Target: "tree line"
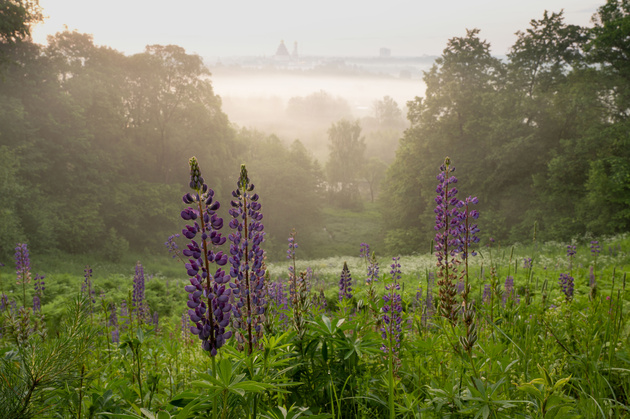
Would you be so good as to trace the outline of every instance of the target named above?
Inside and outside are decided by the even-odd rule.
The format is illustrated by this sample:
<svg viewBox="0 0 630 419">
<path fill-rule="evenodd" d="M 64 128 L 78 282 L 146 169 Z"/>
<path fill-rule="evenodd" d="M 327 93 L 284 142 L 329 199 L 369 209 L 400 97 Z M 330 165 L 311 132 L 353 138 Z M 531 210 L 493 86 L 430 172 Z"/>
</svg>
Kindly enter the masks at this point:
<svg viewBox="0 0 630 419">
<path fill-rule="evenodd" d="M 47 46 L 29 41 L 29 24 L 42 18 L 36 3 L 7 1 L 15 6 L 13 24 L 0 28 L 0 253 L 6 259 L 17 242 L 28 242 L 32 249 L 57 249 L 68 252 L 96 251 L 116 260 L 127 250 L 153 249 L 181 227 L 177 225 L 181 193 L 188 179 L 187 162 L 195 154 L 223 206 L 228 205 L 241 162 L 246 164 L 261 196 L 269 249 L 279 255 L 292 228 L 298 229 L 308 256 L 309 234 L 322 227 L 322 207 L 327 204 L 361 211 L 361 200 L 379 200 L 383 221 L 381 227 L 383 243 L 391 253 L 411 253 L 425 249 L 433 234 L 436 173 L 447 154 L 461 175 L 460 191 L 479 197 L 482 229 L 494 238 L 513 241 L 530 239 L 536 222 L 539 239 L 563 240 L 588 233 L 599 235 L 627 231 L 630 226 L 630 60 L 630 2 L 611 0 L 599 8 L 591 28 L 565 24 L 562 13 L 546 13 L 518 36 L 505 60 L 494 57 L 477 29 L 468 30 L 465 36 L 452 38 L 431 69 L 424 74 L 426 93 L 407 104 L 409 126 L 400 140 L 395 158 L 386 154 L 403 126 L 399 106 L 389 97 L 375 103 L 374 118 L 352 121 L 342 102 L 322 92 L 290 101 L 286 116 L 303 108 L 330 120 L 329 110 L 339 109 L 340 114 L 327 131 L 329 156 L 326 165 L 320 165 L 299 140 L 287 145 L 276 136 L 234 126 L 222 110 L 220 98 L 213 91 L 210 73 L 200 57 L 174 45 L 150 45 L 141 53 L 128 56 L 108 47 L 94 45 L 92 36 L 68 31 L 49 37 Z M 372 138 L 366 147 L 364 128 Z M 383 149 L 372 145 L 380 137 Z M 382 186 L 383 171 L 390 164 Z"/>
<path fill-rule="evenodd" d="M 391 251 L 407 253 L 424 249 L 433 235 L 436 172 L 446 155 L 461 174 L 459 187 L 463 194 L 479 196 L 480 226 L 490 237 L 511 241 L 532 240 L 535 223 L 538 239 L 565 240 L 590 234 L 603 235 L 629 231 L 630 224 L 630 1 L 610 0 L 599 8 L 590 28 L 565 23 L 563 13 L 544 13 L 543 18 L 531 20 L 529 29 L 517 32 L 517 39 L 504 60 L 494 57 L 477 29 L 467 30 L 465 36 L 452 38 L 430 70 L 424 73 L 426 95 L 409 102 L 408 118 L 411 124 L 401 140 L 394 163 L 389 167 L 382 203 L 386 242 Z"/>
<path fill-rule="evenodd" d="M 26 37 L 3 42 L 0 93 L 0 252 L 6 259 L 17 242 L 28 242 L 33 249 L 55 249 L 75 253 L 86 251 L 99 252 L 112 259 L 117 259 L 127 250 L 153 249 L 182 228 L 177 221 L 181 205 L 181 193 L 188 181 L 188 159 L 194 154 L 206 169 L 208 177 L 226 211 L 241 163 L 246 163 L 260 184 L 261 203 L 270 209 L 267 230 L 270 236 L 287 237 L 293 227 L 309 230 L 309 218 L 317 219 L 312 210 L 295 208 L 297 202 L 308 202 L 321 184 L 318 165 L 299 141 L 288 147 L 276 138 L 233 126 L 221 108 L 221 100 L 213 91 L 209 71 L 200 58 L 175 45 L 150 45 L 141 53 L 127 56 L 108 47 L 95 46 L 90 35 L 66 31 L 49 37 L 47 46 L 35 44 Z M 317 213 L 320 204 L 315 201 L 310 207 Z"/>
</svg>

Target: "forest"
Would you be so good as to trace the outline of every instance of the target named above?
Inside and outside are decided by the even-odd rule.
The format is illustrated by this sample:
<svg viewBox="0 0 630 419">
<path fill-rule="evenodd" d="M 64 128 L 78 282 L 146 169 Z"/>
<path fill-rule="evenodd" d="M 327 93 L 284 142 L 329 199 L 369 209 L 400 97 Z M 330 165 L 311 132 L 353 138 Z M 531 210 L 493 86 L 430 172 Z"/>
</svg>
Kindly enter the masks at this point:
<svg viewBox="0 0 630 419">
<path fill-rule="evenodd" d="M 321 149 L 313 149 L 313 141 L 232 123 L 213 87 L 213 75 L 201 58 L 176 45 L 151 45 L 133 56 L 94 43 L 92 35 L 71 31 L 56 33 L 44 46 L 31 41 L 30 26 L 43 18 L 37 1 L 0 0 L 0 331 L 0 417 L 13 418 L 387 418 L 630 418 L 630 291 L 626 283 L 630 250 L 630 1 L 606 0 L 588 28 L 565 23 L 563 12 L 546 12 L 521 31 L 506 57 L 495 57 L 478 28 L 452 38 L 423 78 L 427 90 L 405 105 L 387 96 L 375 101 L 369 117 L 356 118 L 347 102 L 324 91 L 291 98 L 281 116 L 289 125 L 316 132 Z"/>
<path fill-rule="evenodd" d="M 341 100 L 321 92 L 291 100 L 285 118 L 331 121 L 320 143 L 327 146 L 328 161 L 318 162 L 297 138 L 288 139 L 231 124 L 212 88 L 212 76 L 200 58 L 175 45 L 149 45 L 143 53 L 127 56 L 108 47 L 94 45 L 91 36 L 74 32 L 57 33 L 44 46 L 19 38 L 3 42 L 0 126 L 1 168 L 0 255 L 9 256 L 16 242 L 29 242 L 36 249 L 67 252 L 98 252 L 114 258 L 124 249 L 152 251 L 177 230 L 172 217 L 178 213 L 174 197 L 182 193 L 188 158 L 193 155 L 212 170 L 208 181 L 220 196 L 227 193 L 241 163 L 245 163 L 261 188 L 262 202 L 270 209 L 267 222 L 268 240 L 279 245 L 295 227 L 304 238 L 326 227 L 321 217 L 324 207 L 354 208 L 359 217 L 363 202 L 371 203 L 370 193 L 359 193 L 360 184 L 378 190 L 375 201 L 381 217 L 376 227 L 383 242 L 374 244 L 392 254 L 410 254 L 426 248 L 432 232 L 433 173 L 447 154 L 468 177 L 461 189 L 480 196 L 484 233 L 509 243 L 527 239 L 535 221 L 541 238 L 565 240 L 590 234 L 603 235 L 628 231 L 630 219 L 629 69 L 625 3 L 610 2 L 601 7 L 592 28 L 565 25 L 562 13 L 547 13 L 520 32 L 505 61 L 494 57 L 477 29 L 468 30 L 465 36 L 452 38 L 429 72 L 425 72 L 426 94 L 407 104 L 409 128 L 402 133 L 395 158 L 392 153 L 397 143 L 387 132 L 401 132 L 401 109 L 390 97 L 379 102 L 370 121 L 354 120 Z M 304 239 L 306 255 L 317 254 Z M 383 135 L 364 135 L 363 130 L 376 131 Z"/>
</svg>

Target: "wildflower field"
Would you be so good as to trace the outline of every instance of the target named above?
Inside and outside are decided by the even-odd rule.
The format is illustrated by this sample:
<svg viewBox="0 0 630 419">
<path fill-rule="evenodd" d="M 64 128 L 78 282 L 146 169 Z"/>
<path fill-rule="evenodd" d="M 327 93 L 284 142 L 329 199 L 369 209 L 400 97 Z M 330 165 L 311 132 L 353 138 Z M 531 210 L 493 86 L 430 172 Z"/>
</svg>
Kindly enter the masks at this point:
<svg viewBox="0 0 630 419">
<path fill-rule="evenodd" d="M 437 174 L 435 234 L 432 254 L 388 258 L 376 254 L 367 243 L 358 243 L 356 256 L 305 261 L 300 258 L 299 231 L 289 234 L 286 262 L 269 263 L 265 255 L 264 212 L 244 165 L 226 212 L 203 179 L 195 158 L 190 159 L 190 191 L 183 196 L 181 233 L 168 237 L 163 255 L 154 255 L 129 266 L 100 263 L 84 266 L 80 260 L 36 260 L 22 242 L 15 247 L 15 263 L 0 267 L 1 302 L 0 375 L 0 417 L 5 418 L 359 418 L 488 417 L 567 418 L 630 418 L 630 330 L 626 315 L 630 309 L 630 296 L 625 277 L 630 263 L 630 237 L 587 238 L 570 243 L 538 243 L 533 232 L 531 243 L 505 246 L 491 239 L 481 242 L 476 221 L 484 216 L 473 209 L 478 198 L 458 199 L 451 161 L 447 158 Z"/>
</svg>

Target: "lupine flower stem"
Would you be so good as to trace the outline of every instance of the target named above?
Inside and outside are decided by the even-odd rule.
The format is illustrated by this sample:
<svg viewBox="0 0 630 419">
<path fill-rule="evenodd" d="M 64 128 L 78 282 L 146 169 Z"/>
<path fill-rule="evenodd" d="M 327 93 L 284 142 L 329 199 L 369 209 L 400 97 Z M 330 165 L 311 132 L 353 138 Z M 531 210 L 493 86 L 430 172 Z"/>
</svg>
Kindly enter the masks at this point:
<svg viewBox="0 0 630 419">
<path fill-rule="evenodd" d="M 436 215 L 436 226 L 435 247 L 437 259 L 439 294 L 439 306 L 440 314 L 449 321 L 452 326 L 456 325 L 458 308 L 455 299 L 457 291 L 453 281 L 457 276 L 457 265 L 460 261 L 455 257 L 457 252 L 461 251 L 462 245 L 460 220 L 461 215 L 458 209 L 464 205 L 462 201 L 457 200 L 456 195 L 458 191 L 455 187 L 449 187 L 457 182 L 457 178 L 451 175 L 455 169 L 450 166 L 450 160 L 447 156 L 440 168 L 440 172 L 437 177 L 438 183 L 436 190 L 437 195 L 435 199 L 436 207 L 434 211 Z"/>
<path fill-rule="evenodd" d="M 219 202 L 213 202 L 214 191 L 207 186 L 201 176 L 198 163 L 195 157 L 190 158 L 191 181 L 189 185 L 193 191 L 183 196 L 183 202 L 190 205 L 196 203 L 197 208 L 188 207 L 181 212 L 181 217 L 185 220 L 200 220 L 183 229 L 182 234 L 191 241 L 182 253 L 189 258 L 189 262 L 185 266 L 190 277 L 190 285 L 184 287 L 189 294 L 188 306 L 190 319 L 196 324 L 190 330 L 202 340 L 202 348 L 210 353 L 211 358 L 217 355 L 217 350 L 233 335 L 231 331 L 225 331 L 225 327 L 229 324 L 230 313 L 232 306 L 229 302 L 231 290 L 225 286 L 229 283 L 230 278 L 219 267 L 213 276 L 210 272 L 210 261 L 222 266 L 227 263 L 227 256 L 221 251 L 216 252 L 209 247 L 210 242 L 215 248 L 225 243 L 226 239 L 217 231 L 223 227 L 223 220 L 216 215 L 216 211 L 220 206 Z M 201 248 L 194 239 L 199 232 L 201 237 Z"/>
<path fill-rule="evenodd" d="M 254 185 L 250 183 L 246 167 L 242 165 L 239 179 L 237 183 L 237 189 L 231 193 L 235 199 L 231 201 L 231 208 L 229 212 L 233 218 L 228 225 L 235 231 L 229 235 L 231 256 L 229 260 L 231 265 L 230 274 L 234 279 L 233 290 L 238 299 L 233 307 L 234 317 L 233 325 L 237 328 L 245 331 L 247 338 L 243 337 L 243 332 L 237 332 L 238 347 L 241 351 L 243 342 L 247 347 L 247 354 L 251 355 L 254 348 L 261 346 L 262 330 L 266 305 L 265 294 L 265 277 L 264 252 L 260 246 L 264 239 L 261 208 L 258 194 L 250 194 L 254 189 Z"/>
<path fill-rule="evenodd" d="M 17 279 L 17 283 L 22 285 L 23 293 L 23 307 L 26 307 L 26 284 L 30 283 L 31 277 L 29 252 L 26 243 L 19 243 L 15 249 L 15 255 Z"/>
<path fill-rule="evenodd" d="M 383 321 L 382 336 L 386 341 L 381 348 L 386 354 L 388 362 L 388 401 L 390 413 L 390 419 L 395 419 L 394 396 L 394 373 L 399 363 L 398 354 L 398 350 L 400 346 L 401 333 L 402 313 L 401 297 L 399 293 L 400 287 L 399 281 L 401 276 L 399 257 L 394 257 L 391 267 L 392 283 L 385 285 L 386 293 L 383 297 L 384 302 L 383 311 Z"/>
</svg>

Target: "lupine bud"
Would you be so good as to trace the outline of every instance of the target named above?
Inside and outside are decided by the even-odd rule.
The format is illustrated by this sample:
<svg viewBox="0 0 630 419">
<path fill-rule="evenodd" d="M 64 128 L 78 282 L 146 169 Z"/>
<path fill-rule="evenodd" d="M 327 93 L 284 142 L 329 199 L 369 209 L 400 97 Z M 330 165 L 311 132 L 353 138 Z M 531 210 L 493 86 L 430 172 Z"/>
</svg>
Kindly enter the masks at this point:
<svg viewBox="0 0 630 419">
<path fill-rule="evenodd" d="M 350 300 L 352 297 L 352 280 L 350 272 L 346 262 L 345 262 L 342 270 L 340 279 L 339 284 L 339 300 L 340 302 L 346 299 Z"/>
</svg>

